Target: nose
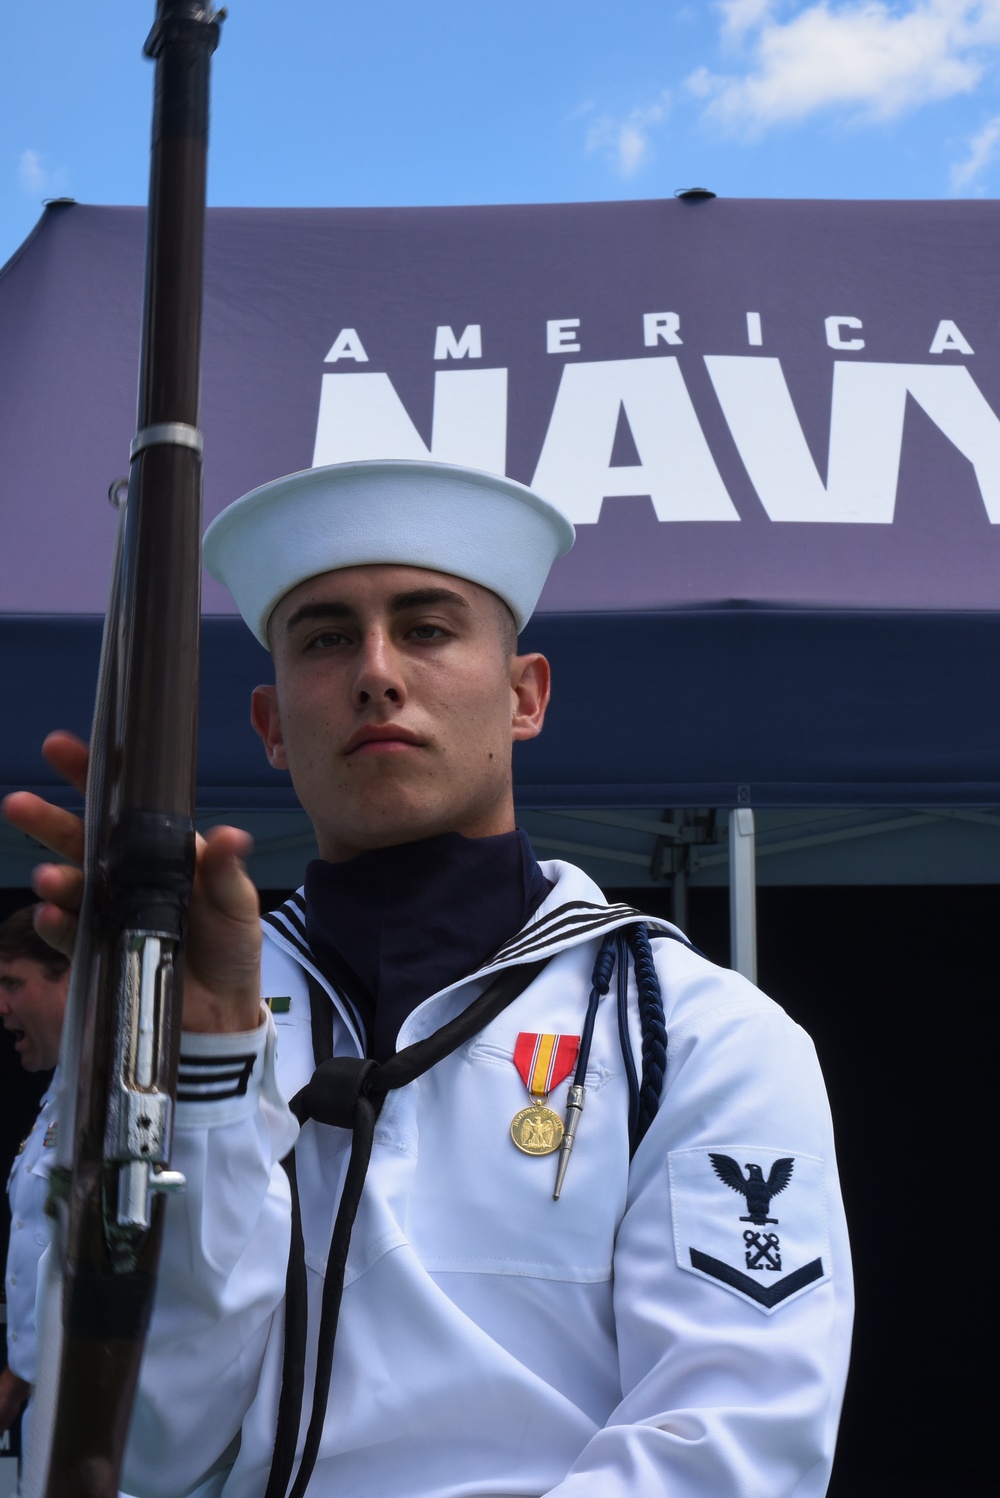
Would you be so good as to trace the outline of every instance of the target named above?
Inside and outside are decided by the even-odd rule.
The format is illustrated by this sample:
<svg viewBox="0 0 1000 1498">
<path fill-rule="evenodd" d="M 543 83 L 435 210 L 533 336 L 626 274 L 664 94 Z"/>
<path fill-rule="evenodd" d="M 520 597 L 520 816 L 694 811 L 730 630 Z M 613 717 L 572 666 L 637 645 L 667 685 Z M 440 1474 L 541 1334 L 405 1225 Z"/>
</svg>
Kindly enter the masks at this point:
<svg viewBox="0 0 1000 1498">
<path fill-rule="evenodd" d="M 356 707 L 387 701 L 396 706 L 402 705 L 406 698 L 406 690 L 401 661 L 388 633 L 383 628 L 373 628 L 366 633 L 358 653 L 353 690 L 353 696 Z"/>
</svg>

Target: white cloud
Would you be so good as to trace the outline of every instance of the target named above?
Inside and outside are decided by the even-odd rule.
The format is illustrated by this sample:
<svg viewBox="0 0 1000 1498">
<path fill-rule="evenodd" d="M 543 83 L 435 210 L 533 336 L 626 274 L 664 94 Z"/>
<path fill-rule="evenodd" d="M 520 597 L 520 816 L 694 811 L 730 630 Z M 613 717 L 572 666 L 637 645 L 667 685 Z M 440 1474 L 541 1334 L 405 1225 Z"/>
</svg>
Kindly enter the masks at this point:
<svg viewBox="0 0 1000 1498">
<path fill-rule="evenodd" d="M 61 196 L 66 192 L 67 172 L 64 167 L 50 168 L 45 165 L 45 158 L 41 152 L 28 147 L 19 155 L 17 172 L 19 184 L 24 192 L 33 198 Z"/>
<path fill-rule="evenodd" d="M 954 195 L 976 186 L 976 180 L 1000 151 L 1000 116 L 995 116 L 975 135 L 970 140 L 966 159 L 953 165 L 950 175 L 950 190 Z"/>
<path fill-rule="evenodd" d="M 722 0 L 718 7 L 723 16 L 723 35 L 728 38 L 739 38 L 769 18 L 775 7 L 775 0 Z"/>
<path fill-rule="evenodd" d="M 44 192 L 48 178 L 42 165 L 42 158 L 37 151 L 22 151 L 18 161 L 18 180 L 25 191 L 35 198 Z"/>
<path fill-rule="evenodd" d="M 700 68 L 687 80 L 689 91 L 708 100 L 704 117 L 731 129 L 749 129 L 753 134 L 776 124 L 798 121 L 823 110 L 844 109 L 855 118 L 888 119 L 926 103 L 973 91 L 984 77 L 989 51 L 1000 46 L 1000 0 L 833 0 L 794 6 L 763 0 L 721 0 L 723 39 L 747 46 L 749 64 L 741 74 L 722 75 Z"/>
<path fill-rule="evenodd" d="M 634 108 L 623 119 L 604 114 L 593 120 L 587 130 L 586 149 L 590 152 L 599 152 L 612 161 L 622 176 L 632 177 L 650 157 L 652 149 L 650 128 L 662 122 L 669 110 L 669 93 L 665 90 L 653 104 Z"/>
</svg>

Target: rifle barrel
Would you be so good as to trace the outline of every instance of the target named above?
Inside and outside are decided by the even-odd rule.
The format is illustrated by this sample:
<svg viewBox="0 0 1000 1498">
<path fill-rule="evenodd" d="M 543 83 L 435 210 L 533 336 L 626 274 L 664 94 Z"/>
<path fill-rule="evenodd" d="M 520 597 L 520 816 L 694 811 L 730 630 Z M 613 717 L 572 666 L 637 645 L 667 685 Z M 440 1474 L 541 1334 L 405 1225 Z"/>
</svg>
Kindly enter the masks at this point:
<svg viewBox="0 0 1000 1498">
<path fill-rule="evenodd" d="M 160 0 L 145 50 L 156 65 L 138 418 L 112 592 L 106 622 L 88 782 L 85 892 L 62 1051 L 59 1152 L 53 1179 L 54 1239 L 62 1265 L 62 1344 L 39 1372 L 56 1386 L 41 1402 L 51 1410 L 42 1454 L 34 1441 L 25 1491 L 51 1498 L 115 1498 L 152 1301 L 163 1225 L 163 1192 L 183 1184 L 169 1166 L 172 1100 L 175 1091 L 184 944 L 194 863 L 194 802 L 197 713 L 202 463 L 198 411 L 210 61 L 223 15 L 194 0 Z"/>
</svg>

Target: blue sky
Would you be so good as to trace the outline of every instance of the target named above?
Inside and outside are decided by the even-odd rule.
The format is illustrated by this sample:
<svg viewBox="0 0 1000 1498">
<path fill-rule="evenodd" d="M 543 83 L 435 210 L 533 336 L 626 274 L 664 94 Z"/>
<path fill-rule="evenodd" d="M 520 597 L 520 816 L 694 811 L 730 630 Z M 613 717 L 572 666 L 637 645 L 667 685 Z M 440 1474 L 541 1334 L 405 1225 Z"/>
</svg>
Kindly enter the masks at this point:
<svg viewBox="0 0 1000 1498">
<path fill-rule="evenodd" d="M 992 195 L 1000 185 L 1000 0 L 701 0 L 423 0 L 232 0 L 215 68 L 209 201 L 227 205 L 373 205 L 576 200 L 666 196 L 679 186 L 706 185 L 721 195 L 767 197 L 939 197 Z M 8 0 L 0 8 L 0 264 L 28 234 L 46 196 L 68 195 L 93 204 L 145 202 L 152 68 L 139 55 L 154 9 L 153 0 L 61 0 L 27 5 Z"/>
</svg>

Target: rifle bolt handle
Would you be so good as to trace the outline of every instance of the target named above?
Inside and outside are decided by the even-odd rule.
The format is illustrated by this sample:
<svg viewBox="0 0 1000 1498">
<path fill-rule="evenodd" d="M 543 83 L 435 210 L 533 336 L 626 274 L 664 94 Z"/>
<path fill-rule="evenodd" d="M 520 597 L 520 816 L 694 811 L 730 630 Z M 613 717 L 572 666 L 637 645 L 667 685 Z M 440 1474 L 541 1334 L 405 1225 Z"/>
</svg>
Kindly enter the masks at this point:
<svg viewBox="0 0 1000 1498">
<path fill-rule="evenodd" d="M 177 1170 L 151 1170 L 149 1182 L 150 1190 L 160 1192 L 178 1192 L 185 1189 L 187 1184 L 185 1175 Z"/>
</svg>

